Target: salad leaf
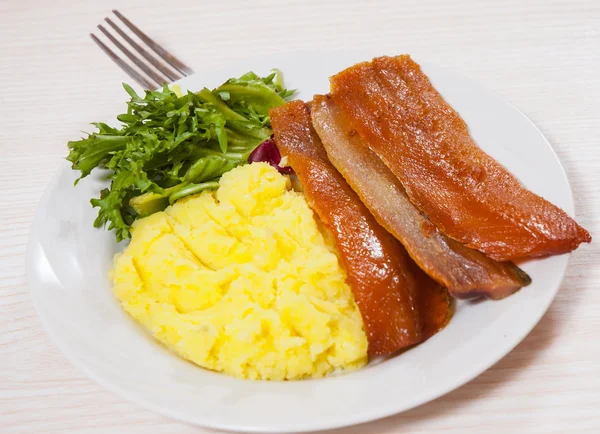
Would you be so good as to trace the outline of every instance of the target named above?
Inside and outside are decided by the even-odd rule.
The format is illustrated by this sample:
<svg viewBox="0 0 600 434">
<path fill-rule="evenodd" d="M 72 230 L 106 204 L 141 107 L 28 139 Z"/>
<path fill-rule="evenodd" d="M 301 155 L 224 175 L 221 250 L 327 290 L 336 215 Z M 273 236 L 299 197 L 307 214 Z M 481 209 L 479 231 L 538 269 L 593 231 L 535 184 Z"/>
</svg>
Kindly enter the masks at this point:
<svg viewBox="0 0 600 434">
<path fill-rule="evenodd" d="M 130 97 L 126 113 L 116 116 L 121 125 L 118 129 L 103 123 L 93 123 L 97 131 L 80 140 L 67 142 L 69 152 L 67 159 L 81 174 L 79 180 L 89 175 L 95 167 L 110 169 L 110 187 L 100 191 L 100 197 L 91 199 L 92 206 L 99 208 L 98 216 L 94 223 L 96 227 L 107 226 L 109 230 L 114 230 L 118 242 L 129 237 L 131 224 L 137 219 L 162 210 L 180 198 L 216 187 L 222 174 L 241 164 L 246 164 L 252 151 L 272 134 L 268 113 L 269 109 L 283 104 L 295 92 L 284 89 L 279 71 L 274 69 L 269 76 L 262 78 L 251 72 L 229 80 L 212 91 L 205 88 L 198 92 L 182 93 L 178 87 L 169 88 L 166 84 L 159 90 L 147 90 L 142 98 L 127 84 L 122 85 Z"/>
<path fill-rule="evenodd" d="M 248 160 L 251 162 L 267 162 L 281 173 L 286 174 L 294 174 L 293 170 L 290 166 L 281 165 L 282 157 L 273 137 L 269 138 L 271 139 L 266 140 L 256 147 L 249 156 Z"/>
<path fill-rule="evenodd" d="M 286 99 L 293 95 L 294 90 L 288 90 L 283 87 L 282 76 L 281 72 L 274 68 L 269 76 L 262 78 L 251 72 L 245 74 L 238 78 L 232 78 L 217 88 L 214 93 L 218 95 L 227 95 L 225 99 L 221 98 L 227 106 L 234 111 L 255 122 L 259 122 L 264 125 L 270 127 L 270 120 L 268 116 L 268 109 L 281 105 L 285 103 Z"/>
</svg>

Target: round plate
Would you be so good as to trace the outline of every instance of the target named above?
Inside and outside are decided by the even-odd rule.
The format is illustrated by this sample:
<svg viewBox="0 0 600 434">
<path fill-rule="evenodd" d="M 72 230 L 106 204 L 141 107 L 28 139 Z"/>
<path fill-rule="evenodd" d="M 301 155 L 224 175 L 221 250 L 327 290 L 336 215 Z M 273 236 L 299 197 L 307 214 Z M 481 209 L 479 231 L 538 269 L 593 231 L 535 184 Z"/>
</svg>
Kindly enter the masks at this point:
<svg viewBox="0 0 600 434">
<path fill-rule="evenodd" d="M 315 380 L 280 382 L 245 381 L 202 369 L 177 357 L 157 343 L 123 311 L 111 291 L 108 275 L 113 255 L 123 247 L 115 244 L 113 233 L 92 228 L 96 212 L 88 202 L 105 185 L 99 174 L 89 177 L 74 187 L 75 174 L 66 164 L 43 195 L 33 223 L 27 252 L 27 269 L 31 295 L 44 326 L 68 358 L 94 380 L 125 397 L 157 412 L 190 423 L 227 430 L 280 433 L 327 429 L 365 422 L 406 410 L 436 398 L 467 382 L 497 362 L 526 336 L 546 311 L 558 289 L 568 261 L 568 254 L 521 264 L 534 280 L 530 286 L 503 301 L 457 302 L 455 316 L 444 330 L 423 344 L 402 354 L 350 374 Z M 572 196 L 566 176 L 555 154 L 539 130 L 515 107 L 471 81 L 418 58 L 433 84 L 466 121 L 476 142 L 513 173 L 529 188 L 573 215 Z M 287 87 L 302 90 L 296 96 L 310 101 L 313 93 L 327 93 L 329 76 L 358 61 L 371 59 L 373 53 L 287 53 L 237 61 L 184 79 L 180 87 L 192 90 L 216 86 L 228 78 L 252 70 L 266 76 L 272 66 L 284 72 Z M 113 120 L 116 113 L 106 117 Z"/>
</svg>

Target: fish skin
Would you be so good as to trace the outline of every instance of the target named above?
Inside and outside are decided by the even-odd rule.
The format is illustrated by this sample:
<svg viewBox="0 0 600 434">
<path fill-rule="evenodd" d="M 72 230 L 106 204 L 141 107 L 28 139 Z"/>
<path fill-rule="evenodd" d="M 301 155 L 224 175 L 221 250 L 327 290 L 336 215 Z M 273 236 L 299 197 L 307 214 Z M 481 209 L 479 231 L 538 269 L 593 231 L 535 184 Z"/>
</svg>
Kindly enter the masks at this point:
<svg viewBox="0 0 600 434">
<path fill-rule="evenodd" d="M 420 67 L 407 55 L 393 57 L 381 57 L 355 65 L 330 78 L 333 100 L 350 118 L 355 129 L 401 182 L 411 200 L 445 235 L 498 261 L 502 261 L 567 253 L 575 249 L 583 242 L 591 242 L 590 234 L 559 208 L 528 190 L 502 166 L 478 147 L 470 136 L 466 123 L 435 89 Z"/>
</svg>

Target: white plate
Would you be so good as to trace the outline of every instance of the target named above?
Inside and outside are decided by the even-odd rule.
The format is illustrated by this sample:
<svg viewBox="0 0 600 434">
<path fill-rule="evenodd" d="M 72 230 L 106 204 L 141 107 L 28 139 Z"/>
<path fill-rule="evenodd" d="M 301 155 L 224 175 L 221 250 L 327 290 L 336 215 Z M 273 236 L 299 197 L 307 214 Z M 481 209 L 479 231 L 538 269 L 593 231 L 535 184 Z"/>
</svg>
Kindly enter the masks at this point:
<svg viewBox="0 0 600 434">
<path fill-rule="evenodd" d="M 354 373 L 325 379 L 288 382 L 257 382 L 240 380 L 202 369 L 177 357 L 159 345 L 122 310 L 112 294 L 107 276 L 114 253 L 120 249 L 111 233 L 91 227 L 97 211 L 89 205 L 89 198 L 97 195 L 103 183 L 96 174 L 73 187 L 76 175 L 65 165 L 42 197 L 32 228 L 27 252 L 27 267 L 31 296 L 45 328 L 69 359 L 89 376 L 108 388 L 152 410 L 189 423 L 229 430 L 282 433 L 334 428 L 369 421 L 409 409 L 436 398 L 467 382 L 497 362 L 526 336 L 546 311 L 558 289 L 568 261 L 568 255 L 527 262 L 522 266 L 534 280 L 530 286 L 504 300 L 457 304 L 456 314 L 446 329 L 423 344 L 403 354 Z M 517 176 L 528 187 L 573 215 L 573 203 L 568 181 L 554 152 L 537 128 L 513 106 L 470 81 L 435 65 L 421 61 L 424 70 L 441 93 L 464 118 L 479 145 Z M 302 54 L 275 54 L 266 58 L 247 59 L 187 78 L 181 82 L 182 88 L 197 89 L 214 86 L 231 76 L 238 76 L 250 69 L 265 75 L 272 66 L 283 69 L 287 86 L 301 89 L 300 98 L 310 99 L 314 93 L 328 92 L 328 76 L 358 61 L 373 57 L 363 53 L 306 53 Z M 112 120 L 116 114 L 106 114 Z"/>
</svg>

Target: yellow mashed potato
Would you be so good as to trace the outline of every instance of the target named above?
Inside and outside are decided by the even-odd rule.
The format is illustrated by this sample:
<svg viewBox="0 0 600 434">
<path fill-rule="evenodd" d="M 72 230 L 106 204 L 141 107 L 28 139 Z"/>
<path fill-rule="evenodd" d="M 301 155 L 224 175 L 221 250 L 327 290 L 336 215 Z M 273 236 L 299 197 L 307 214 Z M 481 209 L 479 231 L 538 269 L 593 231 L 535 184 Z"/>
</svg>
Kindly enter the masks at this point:
<svg viewBox="0 0 600 434">
<path fill-rule="evenodd" d="M 112 276 L 114 292 L 126 311 L 164 344 L 183 357 L 203 367 L 243 378 L 280 380 L 323 376 L 335 370 L 360 368 L 367 362 L 367 342 L 361 317 L 331 243 L 324 238 L 303 195 L 292 190 L 288 179 L 266 163 L 256 163 L 237 168 L 223 175 L 219 189 L 183 199 L 165 210 L 134 223 L 131 242 L 124 252 L 116 256 Z"/>
</svg>

